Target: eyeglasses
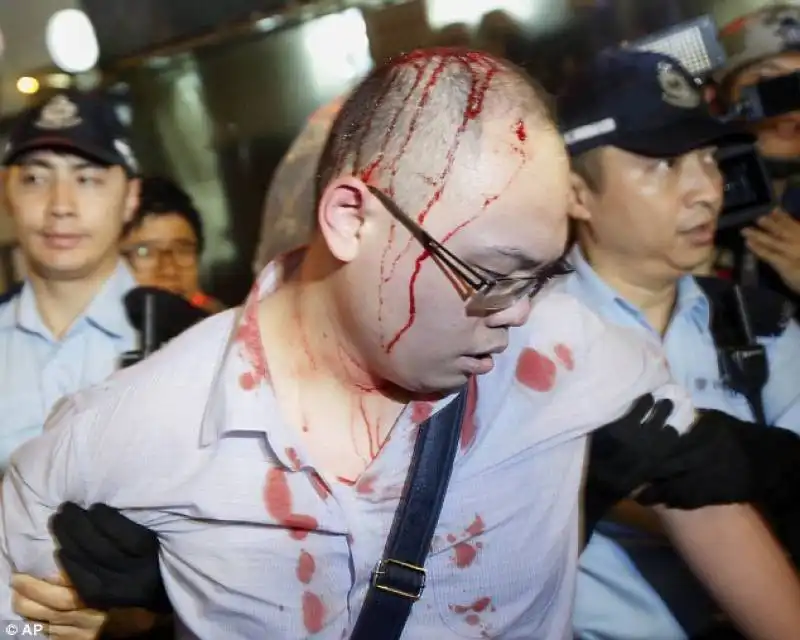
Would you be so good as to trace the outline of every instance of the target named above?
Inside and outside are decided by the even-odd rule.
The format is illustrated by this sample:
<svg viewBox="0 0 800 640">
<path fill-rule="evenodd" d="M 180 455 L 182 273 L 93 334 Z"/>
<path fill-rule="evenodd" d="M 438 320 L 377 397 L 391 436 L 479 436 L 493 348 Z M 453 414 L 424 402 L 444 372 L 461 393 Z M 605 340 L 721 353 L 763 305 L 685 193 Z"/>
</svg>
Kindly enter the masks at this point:
<svg viewBox="0 0 800 640">
<path fill-rule="evenodd" d="M 128 260 L 136 271 L 148 271 L 157 269 L 164 258 L 169 258 L 176 267 L 187 268 L 196 266 L 198 249 L 196 243 L 187 241 L 178 241 L 165 246 L 160 246 L 153 243 L 139 243 L 123 249 L 122 253 Z"/>
<path fill-rule="evenodd" d="M 524 276 L 503 276 L 465 262 L 436 240 L 415 221 L 398 207 L 386 194 L 374 187 L 368 186 L 369 191 L 374 195 L 396 220 L 405 226 L 427 252 L 450 269 L 472 291 L 465 298 L 467 312 L 473 314 L 492 314 L 509 308 L 525 297 L 533 297 L 554 278 L 566 275 L 573 271 L 571 265 L 563 258 L 542 266 L 534 273 Z"/>
</svg>

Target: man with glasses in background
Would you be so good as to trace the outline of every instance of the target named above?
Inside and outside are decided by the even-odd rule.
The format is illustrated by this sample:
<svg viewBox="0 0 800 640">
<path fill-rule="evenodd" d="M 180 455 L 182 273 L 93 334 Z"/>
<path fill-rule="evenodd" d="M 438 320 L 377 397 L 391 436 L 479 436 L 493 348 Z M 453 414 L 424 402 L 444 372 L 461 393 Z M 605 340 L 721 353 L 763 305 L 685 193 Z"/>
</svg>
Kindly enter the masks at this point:
<svg viewBox="0 0 800 640">
<path fill-rule="evenodd" d="M 126 223 L 121 244 L 121 251 L 131 265 L 138 283 L 143 286 L 155 286 L 185 298 L 197 306 L 209 312 L 217 312 L 223 308 L 220 303 L 202 292 L 199 279 L 199 262 L 204 246 L 204 236 L 202 219 L 190 196 L 171 180 L 159 177 L 147 177 L 142 180 L 140 204 L 130 222 Z"/>
<path fill-rule="evenodd" d="M 418 426 L 467 387 L 467 407 L 450 486 L 425 568 L 429 580 L 405 627 L 408 638 L 499 635 L 568 637 L 578 543 L 578 504 L 587 432 L 623 416 L 636 396 L 654 391 L 676 403 L 670 422 L 682 432 L 695 418 L 684 394 L 671 383 L 662 361 L 627 331 L 607 326 L 571 297 L 552 290 L 530 307 L 549 278 L 563 272 L 569 190 L 566 155 L 542 90 L 501 61 L 477 51 L 415 51 L 375 70 L 354 92 L 340 111 L 320 163 L 315 233 L 309 246 L 268 265 L 242 309 L 209 319 L 148 360 L 60 406 L 46 435 L 19 453 L 3 488 L 3 535 L 16 569 L 44 577 L 53 571 L 53 545 L 45 526 L 59 502 L 106 503 L 159 534 L 164 580 L 184 637 L 345 637 L 353 626 L 396 511 Z M 798 626 L 800 587 L 761 526 L 736 509 L 731 520 L 707 513 L 672 513 L 670 519 L 688 540 L 709 542 L 709 522 L 722 524 L 749 538 L 761 555 L 749 574 L 770 585 L 751 624 L 770 639 Z M 0 613 L 10 616 L 3 580 L 0 584 Z"/>
</svg>

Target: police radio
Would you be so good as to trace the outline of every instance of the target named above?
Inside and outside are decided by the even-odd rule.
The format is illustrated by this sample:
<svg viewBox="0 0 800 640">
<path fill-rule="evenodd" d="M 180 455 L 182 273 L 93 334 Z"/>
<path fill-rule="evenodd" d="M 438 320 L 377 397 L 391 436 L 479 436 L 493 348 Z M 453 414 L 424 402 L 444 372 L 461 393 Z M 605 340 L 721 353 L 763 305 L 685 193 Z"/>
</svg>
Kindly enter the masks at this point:
<svg viewBox="0 0 800 640">
<path fill-rule="evenodd" d="M 139 349 L 124 353 L 121 358 L 120 367 L 125 368 L 131 366 L 146 358 L 184 331 L 212 314 L 193 305 L 180 296 L 155 287 L 136 287 L 125 296 L 124 303 L 129 321 L 139 334 L 140 340 Z"/>
</svg>

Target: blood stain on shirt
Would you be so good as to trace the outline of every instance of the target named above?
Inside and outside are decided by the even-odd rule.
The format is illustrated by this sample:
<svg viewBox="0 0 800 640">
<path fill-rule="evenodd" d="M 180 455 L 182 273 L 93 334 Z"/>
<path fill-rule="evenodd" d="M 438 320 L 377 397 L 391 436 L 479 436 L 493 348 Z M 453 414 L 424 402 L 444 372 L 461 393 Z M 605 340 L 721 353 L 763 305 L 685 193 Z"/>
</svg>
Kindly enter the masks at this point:
<svg viewBox="0 0 800 640">
<path fill-rule="evenodd" d="M 321 499 L 326 500 L 330 497 L 330 490 L 329 488 L 322 479 L 317 472 L 312 472 L 309 476 L 310 481 L 313 487 L 317 494 Z"/>
<path fill-rule="evenodd" d="M 472 613 L 465 616 L 465 621 L 468 625 L 473 626 L 477 626 L 480 622 L 480 617 L 476 614 Z"/>
<path fill-rule="evenodd" d="M 315 530 L 318 525 L 318 521 L 312 516 L 292 513 L 282 524 L 290 529 L 289 534 L 292 539 L 302 541 L 307 537 L 309 532 Z"/>
<path fill-rule="evenodd" d="M 485 529 L 484 523 L 480 515 L 476 515 L 475 520 L 467 527 L 466 531 L 469 535 L 474 536 L 478 536 L 484 533 Z"/>
<path fill-rule="evenodd" d="M 535 391 L 542 392 L 550 391 L 555 385 L 557 372 L 556 365 L 547 357 L 532 348 L 526 348 L 522 353 L 518 361 L 516 369 L 516 376 L 518 381 L 525 386 Z"/>
<path fill-rule="evenodd" d="M 365 495 L 373 494 L 375 490 L 374 485 L 376 479 L 375 476 L 369 475 L 364 475 L 358 482 L 356 486 L 356 491 L 358 494 Z"/>
<path fill-rule="evenodd" d="M 312 555 L 303 550 L 300 555 L 297 566 L 296 573 L 298 580 L 304 584 L 309 584 L 311 581 L 316 568 L 315 561 Z"/>
<path fill-rule="evenodd" d="M 252 391 L 257 385 L 256 379 L 252 372 L 245 372 L 240 375 L 239 379 L 239 383 L 241 388 L 246 391 Z"/>
<path fill-rule="evenodd" d="M 254 299 L 246 305 L 242 319 L 236 333 L 235 340 L 242 345 L 242 354 L 250 370 L 242 374 L 239 379 L 240 387 L 246 391 L 254 390 L 263 381 L 268 381 L 268 371 L 258 321 L 258 305 Z"/>
<path fill-rule="evenodd" d="M 431 402 L 423 401 L 413 402 L 412 406 L 411 419 L 414 424 L 418 425 L 422 423 L 430 417 L 433 409 L 433 405 Z"/>
<path fill-rule="evenodd" d="M 460 569 L 469 568 L 474 562 L 477 555 L 477 548 L 466 542 L 462 542 L 454 545 L 455 559 L 456 566 Z"/>
<path fill-rule="evenodd" d="M 316 519 L 310 516 L 293 513 L 292 495 L 288 483 L 286 472 L 282 469 L 272 468 L 267 472 L 267 479 L 264 491 L 264 500 L 267 511 L 277 522 L 291 530 L 289 536 L 296 540 L 304 540 L 310 530 L 315 530 L 318 524 Z"/>
<path fill-rule="evenodd" d="M 478 599 L 469 605 L 450 605 L 450 609 L 457 614 L 476 613 L 481 613 L 487 610 L 494 611 L 494 607 L 492 605 L 492 601 L 490 597 L 483 597 Z"/>
<path fill-rule="evenodd" d="M 295 471 L 300 470 L 302 465 L 298 455 L 295 449 L 291 447 L 286 449 L 286 454 L 291 463 L 292 467 Z"/>
<path fill-rule="evenodd" d="M 574 369 L 574 358 L 571 349 L 567 346 L 561 343 L 555 345 L 554 352 L 558 359 L 565 368 L 570 371 Z"/>
<path fill-rule="evenodd" d="M 319 596 L 310 592 L 304 592 L 302 598 L 302 605 L 304 625 L 306 629 L 309 633 L 317 633 L 322 630 L 324 618 L 326 613 L 326 609 L 324 604 Z"/>
<path fill-rule="evenodd" d="M 264 497 L 267 511 L 272 517 L 279 521 L 284 521 L 292 514 L 292 498 L 285 472 L 281 469 L 275 468 L 271 468 L 267 474 L 267 480 L 265 488 Z"/>
</svg>

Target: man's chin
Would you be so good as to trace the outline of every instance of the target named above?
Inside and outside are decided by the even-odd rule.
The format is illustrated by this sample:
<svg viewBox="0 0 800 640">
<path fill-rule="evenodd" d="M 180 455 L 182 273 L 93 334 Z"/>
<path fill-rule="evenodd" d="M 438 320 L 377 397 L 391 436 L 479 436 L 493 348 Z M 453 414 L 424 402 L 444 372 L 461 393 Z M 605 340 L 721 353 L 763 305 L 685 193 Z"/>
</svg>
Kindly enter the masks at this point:
<svg viewBox="0 0 800 640">
<path fill-rule="evenodd" d="M 686 274 L 704 276 L 714 276 L 714 253 L 711 251 L 705 253 L 702 257 L 696 256 L 686 259 L 681 266 L 682 273 L 680 275 Z"/>
<path fill-rule="evenodd" d="M 452 393 L 457 391 L 465 385 L 473 375 L 466 371 L 454 371 L 447 373 L 443 373 L 434 377 L 429 375 L 416 381 L 409 385 L 409 390 L 416 396 L 423 396 L 433 398 L 437 398 L 444 397 Z"/>
<path fill-rule="evenodd" d="M 91 275 L 94 270 L 92 265 L 85 262 L 77 261 L 60 261 L 56 262 L 46 261 L 36 262 L 31 260 L 30 270 L 38 274 L 43 278 L 54 281 L 61 281 L 65 282 L 84 279 Z"/>
</svg>

